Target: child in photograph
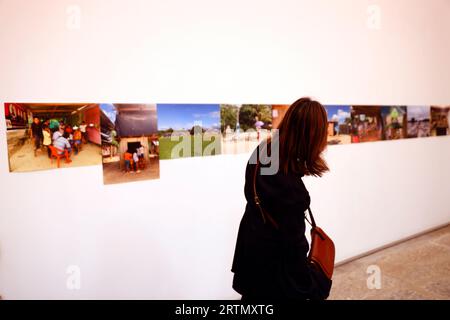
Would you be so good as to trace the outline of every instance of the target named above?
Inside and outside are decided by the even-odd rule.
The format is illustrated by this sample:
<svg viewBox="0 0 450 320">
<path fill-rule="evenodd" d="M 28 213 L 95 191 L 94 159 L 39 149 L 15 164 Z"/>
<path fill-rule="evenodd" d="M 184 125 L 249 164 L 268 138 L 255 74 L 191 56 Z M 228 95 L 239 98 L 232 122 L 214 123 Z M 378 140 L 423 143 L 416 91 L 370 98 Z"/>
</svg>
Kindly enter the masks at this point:
<svg viewBox="0 0 450 320">
<path fill-rule="evenodd" d="M 68 140 L 70 144 L 72 149 L 74 148 L 73 143 L 73 134 L 66 131 L 63 136 Z"/>
<path fill-rule="evenodd" d="M 130 168 L 132 163 L 133 155 L 127 150 L 124 154 L 125 170 L 126 173 L 130 172 Z"/>
<path fill-rule="evenodd" d="M 82 142 L 82 134 L 78 127 L 74 125 L 73 130 L 74 130 L 73 135 L 73 144 L 75 151 L 76 156 L 81 150 Z"/>
<path fill-rule="evenodd" d="M 138 173 L 140 172 L 139 167 L 138 169 L 139 158 L 138 154 L 138 150 L 137 148 L 133 154 L 133 163 L 134 171 Z"/>
<path fill-rule="evenodd" d="M 73 130 L 71 126 L 70 125 L 66 125 L 68 126 L 65 126 L 65 128 L 64 132 L 69 133 L 67 134 L 72 134 L 73 132 Z"/>
<path fill-rule="evenodd" d="M 48 157 L 51 158 L 51 151 L 49 146 L 52 144 L 51 133 L 50 129 L 46 124 L 43 128 L 42 132 L 43 134 L 43 144 L 47 150 Z"/>
<path fill-rule="evenodd" d="M 139 159 L 143 159 L 144 157 L 145 150 L 143 145 L 141 144 L 139 148 L 137 150 L 138 155 Z"/>
<path fill-rule="evenodd" d="M 153 154 L 159 154 L 159 140 L 153 140 L 152 142 L 153 150 Z"/>
<path fill-rule="evenodd" d="M 144 169 L 145 164 L 144 153 L 145 155 L 145 150 L 143 145 L 141 143 L 140 147 L 137 148 L 137 152 L 139 159 L 139 160 L 138 164 L 140 169 Z"/>
</svg>

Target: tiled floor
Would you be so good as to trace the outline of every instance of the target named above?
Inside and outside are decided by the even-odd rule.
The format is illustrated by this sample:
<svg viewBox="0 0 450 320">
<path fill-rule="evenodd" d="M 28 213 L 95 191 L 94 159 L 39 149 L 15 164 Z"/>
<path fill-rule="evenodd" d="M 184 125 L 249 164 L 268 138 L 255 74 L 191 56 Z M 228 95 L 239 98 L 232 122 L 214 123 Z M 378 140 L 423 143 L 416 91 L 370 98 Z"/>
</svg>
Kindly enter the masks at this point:
<svg viewBox="0 0 450 320">
<path fill-rule="evenodd" d="M 385 249 L 337 267 L 333 276 L 333 285 L 329 299 L 445 299 L 450 300 L 450 224 L 443 228 Z M 377 269 L 381 272 L 371 275 L 367 272 L 371 270 Z M 378 278 L 382 281 L 372 281 Z M 368 286 L 368 277 L 371 281 Z M 368 289 L 369 285 L 373 288 Z M 376 278 L 379 273 L 380 277 Z"/>
</svg>

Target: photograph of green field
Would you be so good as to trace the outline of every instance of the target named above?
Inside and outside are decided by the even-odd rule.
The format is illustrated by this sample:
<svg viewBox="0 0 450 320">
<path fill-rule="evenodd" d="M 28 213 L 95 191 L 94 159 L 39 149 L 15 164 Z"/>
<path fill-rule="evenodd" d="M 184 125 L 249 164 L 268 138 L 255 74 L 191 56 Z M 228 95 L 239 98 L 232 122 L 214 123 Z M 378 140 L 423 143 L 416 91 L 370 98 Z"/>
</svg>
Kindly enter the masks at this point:
<svg viewBox="0 0 450 320">
<path fill-rule="evenodd" d="M 214 143 L 214 139 L 218 139 L 216 140 L 220 147 L 220 136 L 218 135 L 212 136 L 210 141 L 205 140 L 205 135 L 201 141 L 201 153 L 195 147 L 196 144 L 195 137 L 191 135 L 187 135 L 185 139 L 190 139 L 189 146 L 190 144 L 190 148 L 180 148 L 178 156 L 172 156 L 172 152 L 176 151 L 176 147 L 181 141 L 172 141 L 170 137 L 159 137 L 160 155 L 160 159 L 170 159 L 177 158 L 198 156 L 211 155 L 216 155 L 220 154 L 220 149 L 213 148 L 210 154 L 205 154 L 208 150 L 208 146 L 212 147 Z M 191 151 L 186 153 L 186 150 L 190 150 Z"/>
<path fill-rule="evenodd" d="M 160 159 L 172 159 L 190 157 L 208 156 L 221 154 L 220 119 L 220 106 L 217 104 L 158 104 L 158 126 Z"/>
</svg>

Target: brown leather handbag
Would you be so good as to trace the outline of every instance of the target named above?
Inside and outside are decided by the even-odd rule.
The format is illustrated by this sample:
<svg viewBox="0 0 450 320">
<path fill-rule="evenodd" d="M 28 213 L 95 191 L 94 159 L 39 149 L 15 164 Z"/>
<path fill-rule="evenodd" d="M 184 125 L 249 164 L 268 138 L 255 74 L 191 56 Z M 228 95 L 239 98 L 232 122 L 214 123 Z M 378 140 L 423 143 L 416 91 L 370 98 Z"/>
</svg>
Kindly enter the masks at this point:
<svg viewBox="0 0 450 320">
<path fill-rule="evenodd" d="M 305 214 L 305 218 L 311 226 L 311 244 L 308 256 L 308 261 L 322 272 L 327 278 L 331 280 L 334 271 L 335 251 L 335 247 L 331 238 L 319 227 L 316 224 L 310 208 L 308 206 L 308 211 L 311 221 L 309 221 Z M 279 228 L 278 223 L 262 208 L 261 203 L 256 190 L 256 179 L 259 166 L 259 161 L 257 161 L 255 168 L 253 179 L 253 186 L 254 200 L 261 213 L 263 221 L 266 223 L 266 217 L 277 230 Z"/>
<path fill-rule="evenodd" d="M 327 278 L 331 280 L 333 273 L 334 269 L 335 255 L 335 248 L 334 243 L 330 237 L 319 227 L 316 224 L 310 208 L 308 206 L 308 211 L 311 221 L 309 221 L 305 214 L 305 218 L 311 226 L 311 247 L 308 256 L 308 260 L 322 271 Z"/>
</svg>

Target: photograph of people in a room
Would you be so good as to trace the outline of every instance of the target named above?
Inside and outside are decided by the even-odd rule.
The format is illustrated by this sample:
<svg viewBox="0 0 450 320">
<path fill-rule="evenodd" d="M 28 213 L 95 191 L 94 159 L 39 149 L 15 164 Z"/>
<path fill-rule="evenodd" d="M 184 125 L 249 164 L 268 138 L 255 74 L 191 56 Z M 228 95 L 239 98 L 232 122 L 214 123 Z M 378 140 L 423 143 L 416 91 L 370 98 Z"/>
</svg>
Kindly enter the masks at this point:
<svg viewBox="0 0 450 320">
<path fill-rule="evenodd" d="M 351 143 L 351 138 L 350 134 L 352 126 L 351 116 L 350 111 L 350 106 L 346 105 L 324 105 L 327 112 L 328 120 L 328 145 L 347 144 Z"/>
<path fill-rule="evenodd" d="M 159 149 L 157 129 L 157 118 L 156 105 L 152 104 L 100 104 L 101 116 L 101 134 L 103 166 L 103 176 L 104 184 L 112 184 L 155 179 L 159 179 Z"/>
<path fill-rule="evenodd" d="M 431 124 L 431 136 L 444 136 L 450 134 L 450 128 L 449 130 L 450 120 L 450 106 L 431 106 L 430 110 Z"/>
<path fill-rule="evenodd" d="M 221 154 L 220 125 L 220 106 L 217 104 L 158 104 L 158 127 L 160 151 L 160 159 L 172 159 L 189 157 L 208 156 Z"/>
<path fill-rule="evenodd" d="M 407 137 L 407 113 L 406 106 L 381 106 L 381 112 L 383 124 L 383 140 L 390 140 L 403 139 Z"/>
<path fill-rule="evenodd" d="M 100 120 L 98 104 L 39 103 L 5 103 L 4 106 L 7 131 L 7 137 L 9 164 L 10 172 L 22 172 L 60 168 L 96 165 L 101 164 L 100 131 Z"/>
<path fill-rule="evenodd" d="M 426 137 L 430 136 L 430 106 L 407 106 L 407 137 L 409 138 Z"/>
<path fill-rule="evenodd" d="M 261 104 L 244 104 L 240 105 L 232 104 L 221 104 L 221 126 L 222 140 L 222 154 L 229 154 L 248 153 L 253 151 L 258 146 L 260 142 L 271 136 L 272 122 L 272 106 Z"/>
<path fill-rule="evenodd" d="M 382 140 L 382 126 L 381 107 L 377 106 L 351 106 L 350 110 L 351 114 L 352 125 L 351 132 L 351 142 L 355 143 L 377 141 Z"/>
</svg>

